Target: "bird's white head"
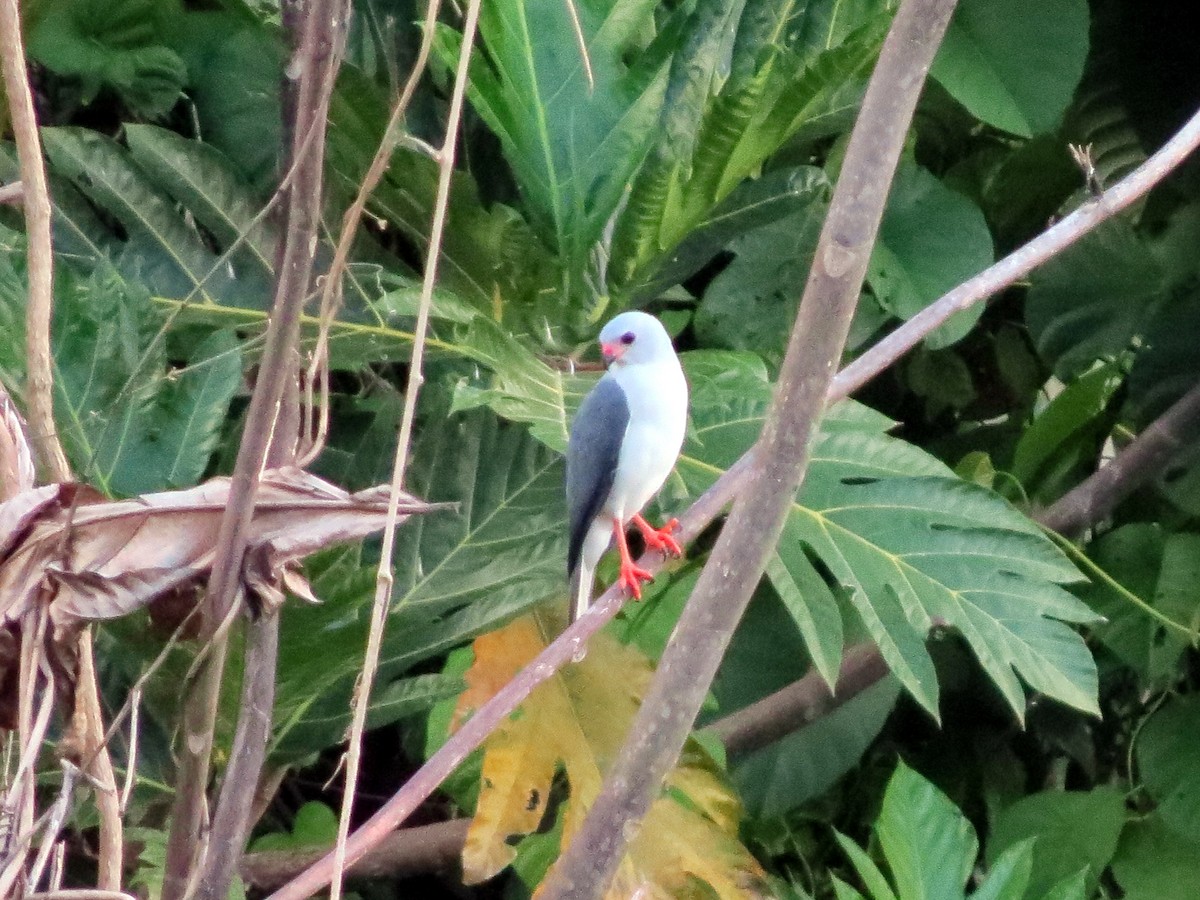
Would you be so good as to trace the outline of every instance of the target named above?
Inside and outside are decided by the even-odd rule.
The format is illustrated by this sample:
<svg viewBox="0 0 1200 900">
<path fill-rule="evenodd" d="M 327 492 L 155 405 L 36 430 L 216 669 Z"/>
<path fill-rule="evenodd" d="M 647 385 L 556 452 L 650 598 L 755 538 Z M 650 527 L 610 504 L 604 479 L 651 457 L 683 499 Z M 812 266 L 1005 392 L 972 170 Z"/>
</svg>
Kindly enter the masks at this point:
<svg viewBox="0 0 1200 900">
<path fill-rule="evenodd" d="M 675 356 L 670 337 L 658 319 L 642 311 L 627 311 L 616 316 L 605 325 L 599 336 L 600 347 L 606 364 L 620 366 L 662 362 Z"/>
</svg>

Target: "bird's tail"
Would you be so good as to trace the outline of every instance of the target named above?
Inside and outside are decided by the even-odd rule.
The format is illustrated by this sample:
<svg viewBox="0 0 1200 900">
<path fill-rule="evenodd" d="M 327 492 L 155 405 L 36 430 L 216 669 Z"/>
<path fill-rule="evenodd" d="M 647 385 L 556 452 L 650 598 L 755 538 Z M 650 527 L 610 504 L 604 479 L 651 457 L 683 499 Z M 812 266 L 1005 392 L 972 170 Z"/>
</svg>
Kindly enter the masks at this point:
<svg viewBox="0 0 1200 900">
<path fill-rule="evenodd" d="M 568 627 L 581 617 L 588 609 L 592 601 L 592 595 L 594 584 L 594 570 L 582 557 L 571 576 L 570 585 L 570 596 L 568 622 Z"/>
</svg>

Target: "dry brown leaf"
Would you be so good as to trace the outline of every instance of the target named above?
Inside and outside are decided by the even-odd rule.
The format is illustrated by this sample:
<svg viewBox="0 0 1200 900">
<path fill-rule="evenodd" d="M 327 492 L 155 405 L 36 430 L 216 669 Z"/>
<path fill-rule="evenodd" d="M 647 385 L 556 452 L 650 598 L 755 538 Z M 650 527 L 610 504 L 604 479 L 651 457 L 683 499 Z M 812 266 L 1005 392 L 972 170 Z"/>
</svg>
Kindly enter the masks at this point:
<svg viewBox="0 0 1200 900">
<path fill-rule="evenodd" d="M 0 501 L 7 500 L 33 488 L 35 481 L 35 473 L 31 451 L 28 441 L 25 423 L 6 390 L 0 385 Z"/>
<path fill-rule="evenodd" d="M 0 629 L 19 644 L 18 621 L 36 603 L 46 603 L 54 630 L 51 658 L 73 686 L 73 654 L 69 651 L 75 634 L 88 622 L 119 617 L 157 602 L 167 606 L 183 597 L 199 597 L 194 589 L 206 580 L 215 554 L 218 531 L 230 491 L 230 479 L 220 477 L 190 489 L 112 502 L 79 485 L 56 485 L 25 491 L 0 505 Z M 377 487 L 353 495 L 302 470 L 285 468 L 264 472 L 258 491 L 242 569 L 242 589 L 268 609 L 278 606 L 287 591 L 315 600 L 298 567 L 302 557 L 333 544 L 359 539 L 385 527 L 389 488 Z M 401 494 L 398 521 L 434 508 L 406 494 Z M 4 683 L 5 658 L 0 651 L 0 684 Z"/>
<path fill-rule="evenodd" d="M 551 785 L 558 770 L 565 772 L 570 794 L 563 816 L 563 841 L 569 843 L 598 794 L 604 774 L 624 740 L 652 675 L 649 661 L 636 650 L 601 632 L 591 639 L 587 656 L 542 684 L 485 742 L 480 794 L 463 853 L 464 881 L 475 884 L 493 877 L 516 857 L 515 840 L 537 830 L 546 816 Z M 763 893 L 764 873 L 737 839 L 739 801 L 702 753 L 688 753 L 667 779 L 668 790 L 656 801 L 631 844 L 607 898 L 679 896 L 700 881 L 721 898 L 747 898 Z M 493 695 L 561 630 L 561 622 L 540 611 L 475 640 L 475 660 L 466 675 L 467 689 L 461 696 L 454 715 L 457 723 Z"/>
</svg>

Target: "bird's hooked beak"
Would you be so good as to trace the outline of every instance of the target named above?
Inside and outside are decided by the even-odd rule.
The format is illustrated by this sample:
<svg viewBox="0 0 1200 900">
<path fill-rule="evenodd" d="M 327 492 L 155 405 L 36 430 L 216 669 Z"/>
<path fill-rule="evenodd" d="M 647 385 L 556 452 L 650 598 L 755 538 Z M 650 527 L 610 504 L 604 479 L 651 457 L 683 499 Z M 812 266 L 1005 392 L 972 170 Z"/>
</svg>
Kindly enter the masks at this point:
<svg viewBox="0 0 1200 900">
<path fill-rule="evenodd" d="M 619 361 L 627 349 L 627 346 L 616 342 L 611 343 L 605 342 L 600 345 L 602 355 L 606 368 L 610 366 L 615 362 Z"/>
</svg>

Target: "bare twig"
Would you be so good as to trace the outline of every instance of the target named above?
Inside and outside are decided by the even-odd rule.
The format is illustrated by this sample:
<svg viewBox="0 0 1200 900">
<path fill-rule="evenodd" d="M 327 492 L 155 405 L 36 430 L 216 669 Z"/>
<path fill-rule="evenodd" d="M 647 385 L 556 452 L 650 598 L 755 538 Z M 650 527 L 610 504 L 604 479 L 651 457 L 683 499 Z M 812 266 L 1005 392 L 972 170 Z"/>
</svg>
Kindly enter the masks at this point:
<svg viewBox="0 0 1200 900">
<path fill-rule="evenodd" d="M 411 71 L 400 96 L 393 107 L 383 138 L 351 204 L 343 216 L 341 232 L 330 267 L 324 278 L 320 306 L 318 338 L 306 376 L 306 385 L 321 384 L 316 432 L 309 445 L 299 450 L 299 465 L 306 465 L 317 457 L 324 444 L 328 428 L 329 408 L 328 385 L 328 345 L 330 328 L 341 302 L 341 284 L 355 236 L 371 195 L 382 179 L 398 144 L 406 140 L 403 128 L 404 116 L 427 65 L 436 29 L 441 0 L 432 0 L 427 5 L 420 46 Z M 430 157 L 436 160 L 438 152 L 429 147 Z M 312 432 L 306 427 L 303 433 L 307 440 Z"/>
<path fill-rule="evenodd" d="M 739 496 L 673 634 L 626 740 L 581 828 L 542 882 L 539 894 L 547 900 L 588 900 L 603 894 L 622 857 L 631 832 L 627 825 L 641 819 L 660 790 L 663 777 L 677 760 L 726 647 L 773 550 L 808 464 L 809 450 L 846 337 L 907 130 L 928 70 L 954 8 L 956 0 L 905 0 L 900 5 L 864 97 L 820 239 L 746 489 Z"/>
<path fill-rule="evenodd" d="M 92 629 L 83 630 L 78 641 L 78 670 L 76 692 L 77 719 L 80 727 L 80 764 L 94 786 L 94 800 L 100 817 L 98 866 L 96 888 L 104 890 L 119 890 L 122 885 L 124 850 L 121 803 L 116 788 L 115 772 L 105 739 L 105 732 L 93 648 Z"/>
<path fill-rule="evenodd" d="M 4 185 L 0 185 L 0 205 L 14 205 L 23 203 L 24 197 L 24 185 L 20 180 L 12 183 Z"/>
<path fill-rule="evenodd" d="M 389 513 L 383 537 L 366 652 L 355 696 L 346 762 L 345 785 L 333 858 L 331 900 L 339 900 L 347 854 L 347 842 L 359 770 L 362 738 L 393 588 L 392 559 L 395 535 L 397 505 L 406 469 L 416 406 L 423 375 L 424 344 L 436 281 L 456 156 L 456 147 L 468 80 L 468 70 L 482 0 L 470 0 L 466 10 L 460 51 L 442 145 L 438 152 L 439 178 L 405 397 L 392 473 Z"/>
<path fill-rule="evenodd" d="M 31 893 L 24 896 L 23 900 L 139 900 L 134 895 L 120 891 L 113 891 L 94 889 L 65 889 L 46 892 Z"/>
<path fill-rule="evenodd" d="M 333 0 L 326 5 L 284 4 L 285 24 L 296 37 L 298 74 L 285 91 L 285 132 L 290 138 L 286 160 L 295 177 L 285 194 L 285 214 L 276 287 L 276 308 L 288 304 L 294 317 L 283 363 L 282 390 L 276 401 L 274 424 L 263 462 L 268 465 L 286 464 L 295 458 L 298 432 L 299 320 L 312 278 L 313 250 L 317 244 L 323 195 L 324 141 L 328 108 L 342 54 L 348 8 L 346 0 Z M 270 732 L 278 649 L 279 621 L 273 613 L 251 623 L 248 628 L 241 701 L 230 761 L 213 818 L 210 842 L 195 893 L 196 900 L 222 900 L 226 897 L 250 826 L 250 814 Z"/>
<path fill-rule="evenodd" d="M 78 770 L 71 762 L 63 761 L 62 778 L 59 794 L 50 810 L 40 849 L 28 876 L 28 885 L 36 889 L 46 866 L 57 843 L 59 834 L 71 809 Z"/>
<path fill-rule="evenodd" d="M 801 679 L 754 704 L 714 722 L 705 729 L 722 741 L 730 757 L 750 753 L 805 727 L 856 696 L 887 673 L 886 665 L 872 645 L 858 645 L 847 650 L 836 691 L 832 693 L 815 669 Z M 404 877 L 432 871 L 445 871 L 458 865 L 470 820 L 458 819 L 391 832 L 346 872 L 355 877 Z M 305 851 L 264 851 L 245 856 L 239 870 L 248 885 L 264 889 L 276 888 L 322 857 L 324 850 Z"/>
</svg>

